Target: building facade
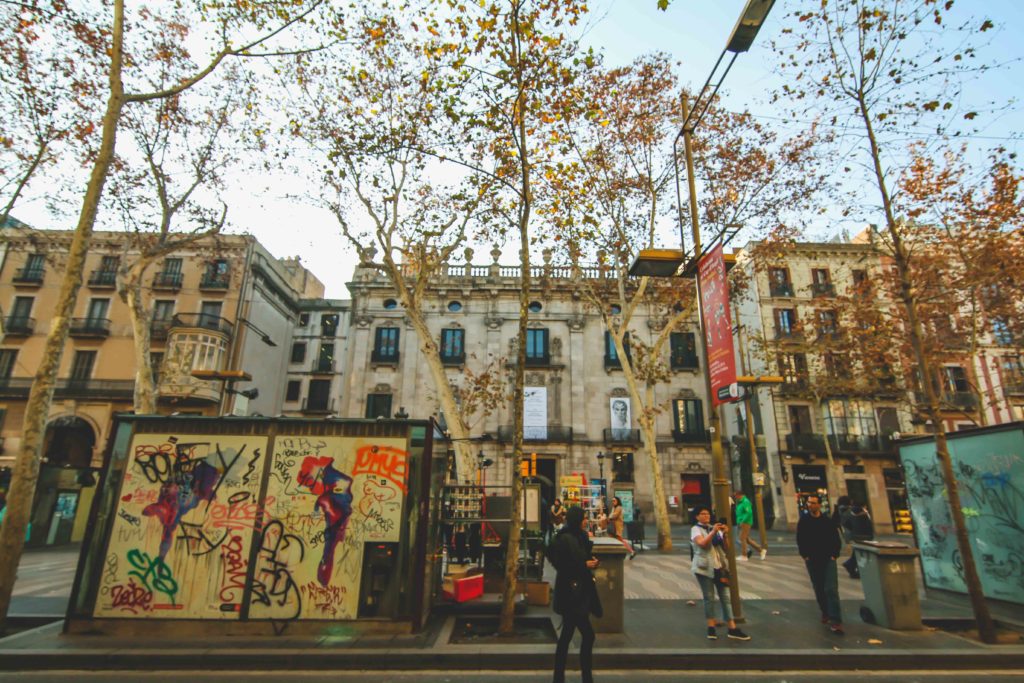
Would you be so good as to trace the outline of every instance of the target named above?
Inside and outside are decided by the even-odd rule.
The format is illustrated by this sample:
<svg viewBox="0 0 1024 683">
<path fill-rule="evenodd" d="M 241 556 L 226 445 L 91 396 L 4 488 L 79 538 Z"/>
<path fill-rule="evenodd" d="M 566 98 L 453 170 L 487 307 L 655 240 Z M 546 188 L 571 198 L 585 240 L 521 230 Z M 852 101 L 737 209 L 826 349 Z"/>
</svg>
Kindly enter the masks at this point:
<svg viewBox="0 0 1024 683">
<path fill-rule="evenodd" d="M 526 353 L 525 454 L 535 453 L 545 501 L 559 495 L 559 478 L 575 473 L 606 481 L 610 496 L 619 494 L 650 514 L 653 503 L 650 466 L 635 417 L 639 407 L 632 401 L 618 360 L 598 312 L 587 305 L 567 268 L 537 266 L 533 279 Z M 387 279 L 372 267 L 358 267 L 349 286 L 352 303 L 344 386 L 336 411 L 340 416 L 371 418 L 406 413 L 418 418 L 439 411 L 436 393 L 416 335 Z M 504 378 L 515 361 L 521 280 L 519 267 L 499 265 L 500 250 L 494 249 L 490 265 L 450 265 L 428 286 L 426 316 L 451 384 L 459 386 L 490 367 L 499 369 Z M 655 398 L 660 411 L 656 419 L 657 446 L 670 510 L 680 520 L 688 506 L 711 500 L 710 451 L 706 426 L 707 413 L 696 319 L 690 319 L 673 334 L 663 359 L 671 372 L 669 381 L 656 386 Z M 508 485 L 513 474 L 511 409 L 507 403 L 488 416 L 470 418 L 473 437 L 488 435 L 491 439 L 479 443 L 480 459 L 494 462 L 486 474 L 488 484 Z M 642 305 L 630 323 L 630 333 L 650 344 L 666 317 Z M 596 268 L 585 270 L 585 277 L 607 277 Z M 477 472 L 459 473 L 459 480 L 476 478 Z"/>
<path fill-rule="evenodd" d="M 223 412 L 280 414 L 287 373 L 286 357 L 278 351 L 289 346 L 300 297 L 322 296 L 323 286 L 294 260 L 277 260 L 250 236 L 220 236 L 185 247 L 160 259 L 147 275 L 146 290 L 152 311 L 150 361 L 157 383 L 159 412 L 208 415 Z M 93 237 L 49 415 L 29 543 L 34 546 L 80 540 L 114 412 L 132 411 L 136 369 L 132 328 L 127 307 L 118 294 L 119 268 L 138 256 L 121 233 L 97 232 Z M 1 231 L 3 260 L 0 264 L 0 304 L 4 311 L 4 335 L 0 348 L 0 491 L 6 491 L 11 465 L 19 448 L 26 401 L 44 350 L 59 292 L 72 233 L 14 227 Z M 250 372 L 250 383 L 196 379 L 193 370 Z"/>
</svg>

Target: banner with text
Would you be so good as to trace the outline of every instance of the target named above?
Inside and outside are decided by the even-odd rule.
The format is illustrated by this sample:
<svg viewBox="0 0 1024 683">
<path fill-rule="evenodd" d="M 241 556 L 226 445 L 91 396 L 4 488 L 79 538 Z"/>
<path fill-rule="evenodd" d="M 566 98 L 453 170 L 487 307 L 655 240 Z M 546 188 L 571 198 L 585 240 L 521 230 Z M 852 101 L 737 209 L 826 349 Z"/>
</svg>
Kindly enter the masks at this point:
<svg viewBox="0 0 1024 683">
<path fill-rule="evenodd" d="M 698 265 L 698 274 L 701 290 L 701 303 L 704 321 L 704 332 L 707 345 L 707 364 L 710 377 L 712 406 L 717 406 L 723 403 L 734 401 L 738 395 L 736 369 L 729 304 L 729 291 L 722 245 L 718 244 L 701 258 Z"/>
</svg>

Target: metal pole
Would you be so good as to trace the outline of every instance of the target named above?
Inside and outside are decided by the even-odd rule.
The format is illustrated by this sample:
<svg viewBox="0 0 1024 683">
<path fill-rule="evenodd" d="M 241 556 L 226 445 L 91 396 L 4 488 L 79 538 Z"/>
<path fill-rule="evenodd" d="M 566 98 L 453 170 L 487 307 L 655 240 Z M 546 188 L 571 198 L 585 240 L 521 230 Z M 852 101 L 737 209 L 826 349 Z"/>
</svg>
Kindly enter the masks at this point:
<svg viewBox="0 0 1024 683">
<path fill-rule="evenodd" d="M 712 467 L 715 507 L 718 515 L 725 518 L 728 527 L 726 550 L 731 579 L 730 592 L 733 615 L 737 622 L 743 621 L 742 608 L 734 542 L 729 514 L 729 483 L 725 459 L 720 436 L 720 418 L 718 408 L 714 406 L 709 368 L 707 366 L 708 350 L 705 329 L 705 319 L 702 301 L 699 273 L 696 279 L 698 311 L 701 334 L 701 342 L 704 359 L 704 374 L 706 393 L 709 403 L 709 428 L 711 439 Z M 694 165 L 692 151 L 692 129 L 684 126 L 683 131 L 692 232 L 695 259 L 702 255 L 696 194 Z M 689 98 L 684 94 L 682 101 L 684 121 L 689 115 Z"/>
</svg>

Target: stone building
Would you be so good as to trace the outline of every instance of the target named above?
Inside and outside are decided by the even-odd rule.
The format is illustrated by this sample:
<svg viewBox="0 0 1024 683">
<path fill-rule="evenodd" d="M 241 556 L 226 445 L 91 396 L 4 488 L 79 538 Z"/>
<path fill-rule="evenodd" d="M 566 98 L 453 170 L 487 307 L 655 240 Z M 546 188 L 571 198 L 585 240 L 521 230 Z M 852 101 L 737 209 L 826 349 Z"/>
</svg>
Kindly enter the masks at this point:
<svg viewBox="0 0 1024 683">
<path fill-rule="evenodd" d="M 598 313 L 585 303 L 567 269 L 547 265 L 535 267 L 527 342 L 525 453 L 536 453 L 538 474 L 554 486 L 545 485 L 541 493 L 548 502 L 558 495 L 559 477 L 582 472 L 590 479 L 606 479 L 610 495 L 625 490 L 649 514 L 652 507 L 651 472 L 621 368 Z M 345 383 L 337 413 L 347 417 L 390 416 L 401 411 L 419 418 L 438 411 L 438 403 L 418 340 L 386 278 L 370 267 L 358 267 L 349 286 L 352 300 L 352 327 L 349 333 Z M 480 373 L 493 362 L 503 369 L 514 363 L 521 283 L 519 267 L 499 265 L 500 251 L 494 249 L 491 264 L 450 265 L 430 284 L 426 312 L 451 383 L 465 382 L 465 369 Z M 671 513 L 681 520 L 685 506 L 710 499 L 710 453 L 706 429 L 706 409 L 695 318 L 674 333 L 663 360 L 671 367 L 671 380 L 658 386 L 655 397 L 662 411 L 657 417 L 657 444 Z M 473 436 L 489 435 L 491 440 L 479 442 L 481 456 L 495 463 L 487 472 L 487 483 L 508 484 L 511 480 L 512 417 L 508 404 L 472 425 Z M 631 334 L 650 343 L 659 329 L 659 316 L 642 307 L 631 322 Z M 586 278 L 606 277 L 598 268 L 585 269 Z M 475 477 L 475 473 L 459 473 L 460 478 Z"/>
<path fill-rule="evenodd" d="M 315 298 L 299 300 L 298 306 L 299 311 L 288 355 L 288 373 L 283 402 L 283 414 L 294 416 L 338 415 L 342 396 L 345 388 L 343 384 L 348 338 L 351 327 L 350 301 Z"/>
<path fill-rule="evenodd" d="M 276 415 L 281 412 L 288 367 L 283 349 L 289 347 L 300 298 L 323 296 L 323 285 L 294 259 L 275 259 L 252 236 L 221 236 L 181 249 L 158 261 L 148 274 L 147 286 L 152 308 L 150 362 L 157 379 L 158 412 L 214 415 L 228 413 Z M 132 410 L 135 378 L 134 345 L 128 309 L 117 293 L 119 267 L 135 255 L 122 233 L 96 232 L 86 260 L 83 281 L 63 355 L 45 437 L 43 463 L 32 520 L 31 546 L 80 540 L 114 412 Z M 4 312 L 4 335 L 0 347 L 0 492 L 6 491 L 12 465 L 20 443 L 26 399 L 41 359 L 62 280 L 62 272 L 73 232 L 35 230 L 18 225 L 0 230 L 0 304 Z M 194 370 L 250 372 L 253 380 L 233 382 L 200 380 L 191 375 Z"/>
<path fill-rule="evenodd" d="M 833 500 L 842 494 L 867 503 L 879 532 L 908 531 L 906 493 L 896 445 L 900 435 L 926 431 L 926 420 L 917 406 L 914 369 L 894 361 L 890 370 L 872 378 L 845 355 L 856 356 L 831 342 L 847 334 L 855 345 L 864 339 L 860 317 L 899 304 L 885 299 L 876 284 L 892 263 L 866 238 L 851 242 L 799 243 L 766 258 L 755 257 L 757 244 L 747 245 L 736 260 L 751 284 L 734 304 L 739 366 L 750 368 L 750 374 L 782 375 L 783 385 L 757 388 L 752 418 L 765 451 L 760 455 L 769 477 L 768 487 L 783 504 L 775 509 L 778 520 L 793 528 L 808 493 L 821 492 Z M 953 319 L 941 356 L 943 426 L 949 431 L 1019 419 L 1024 399 L 1020 357 L 1012 341 L 994 332 L 983 335 L 981 347 L 968 348 Z M 726 431 L 743 450 L 746 438 L 741 408 L 726 407 Z M 737 482 L 744 482 L 745 454 L 735 472 Z M 854 385 L 834 381 L 845 376 L 854 381 Z"/>
</svg>

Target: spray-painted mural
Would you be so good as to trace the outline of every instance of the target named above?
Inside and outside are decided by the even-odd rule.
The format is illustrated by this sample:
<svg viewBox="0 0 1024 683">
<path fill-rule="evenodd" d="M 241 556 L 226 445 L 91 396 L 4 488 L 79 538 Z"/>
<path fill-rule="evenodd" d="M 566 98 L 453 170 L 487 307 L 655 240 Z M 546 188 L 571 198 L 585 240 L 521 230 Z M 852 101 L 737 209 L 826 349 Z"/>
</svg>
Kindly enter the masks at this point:
<svg viewBox="0 0 1024 683">
<path fill-rule="evenodd" d="M 364 545 L 368 542 L 398 542 L 403 504 L 407 490 L 408 464 L 404 440 L 370 440 L 342 437 L 277 437 L 267 491 L 267 524 L 260 539 L 249 615 L 254 619 L 354 619 L 357 615 Z"/>
<path fill-rule="evenodd" d="M 164 438 L 144 433 L 133 438 L 106 556 L 94 614 L 104 617 L 237 619 L 242 605 L 251 542 L 259 508 L 259 490 L 263 473 L 267 439 L 263 437 L 181 435 Z"/>
<path fill-rule="evenodd" d="M 1024 431 L 1008 430 L 957 436 L 948 442 L 959 489 L 963 511 L 984 594 L 988 597 L 1024 604 Z M 945 485 L 932 442 L 902 445 L 900 451 L 920 551 L 925 582 L 928 587 L 966 593 L 962 561 L 957 545 Z"/>
</svg>

